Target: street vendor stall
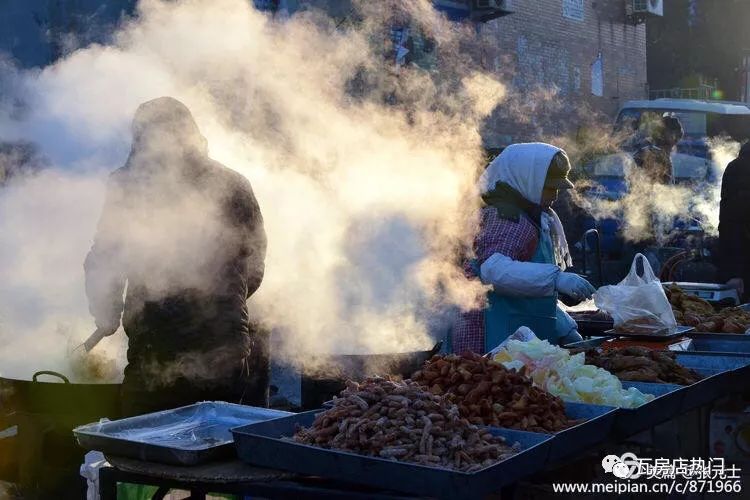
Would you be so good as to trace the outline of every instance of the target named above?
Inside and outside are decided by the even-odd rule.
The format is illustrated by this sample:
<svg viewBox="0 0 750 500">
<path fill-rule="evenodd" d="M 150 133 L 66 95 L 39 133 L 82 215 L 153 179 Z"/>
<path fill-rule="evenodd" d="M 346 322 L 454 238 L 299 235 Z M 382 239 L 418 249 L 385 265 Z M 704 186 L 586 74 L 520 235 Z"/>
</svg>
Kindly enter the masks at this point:
<svg viewBox="0 0 750 500">
<path fill-rule="evenodd" d="M 233 415 L 266 415 L 239 427 L 233 418 L 222 421 L 223 432 L 207 434 L 215 438 L 210 446 L 224 446 L 230 429 L 234 439 L 234 449 L 224 448 L 230 455 L 194 465 L 165 464 L 143 459 L 159 460 L 159 455 L 148 455 L 146 447 L 105 449 L 109 464 L 101 470 L 99 488 L 103 499 L 116 498 L 116 482 L 126 482 L 189 490 L 198 498 L 210 491 L 272 498 L 297 497 L 397 498 L 405 494 L 431 497 L 470 498 L 493 492 L 503 492 L 511 499 L 513 490 L 536 474 L 570 474 L 561 465 L 601 460 L 603 454 L 613 449 L 644 450 L 642 441 L 656 440 L 658 426 L 672 425 L 666 433 L 674 436 L 674 425 L 698 426 L 699 413 L 688 419 L 681 416 L 742 388 L 737 382 L 750 371 L 750 356 L 717 356 L 694 353 L 643 352 L 643 348 L 605 350 L 604 344 L 586 351 L 564 349 L 538 339 L 510 341 L 490 358 L 471 354 L 434 355 L 407 380 L 373 377 L 351 383 L 324 408 L 297 414 L 275 413 L 248 407 Z M 124 440 L 154 435 L 157 427 L 163 444 L 175 448 L 175 440 L 165 442 L 164 415 L 134 417 L 152 428 L 123 434 L 128 419 L 94 426 L 100 432 L 114 428 Z M 611 371 L 629 355 L 665 367 L 667 380 L 633 381 L 627 371 Z M 171 424 L 183 430 L 197 418 L 183 409 L 171 412 Z M 77 430 L 81 444 L 102 449 L 104 442 L 92 443 L 80 438 L 91 426 Z M 216 423 L 215 414 L 203 412 L 208 421 Z M 634 441 L 631 437 L 644 431 L 649 433 Z M 664 456 L 678 452 L 665 449 Z"/>
<path fill-rule="evenodd" d="M 110 422 L 93 423 L 76 429 L 77 441 L 87 449 L 103 451 L 110 461 L 99 487 L 104 498 L 113 498 L 117 481 L 187 488 L 199 496 L 211 491 L 279 497 L 358 496 L 387 498 L 402 494 L 443 498 L 473 498 L 502 491 L 509 498 L 514 488 L 536 474 L 556 474 L 560 467 L 580 460 L 599 461 L 614 448 L 648 450 L 661 456 L 709 455 L 705 439 L 684 447 L 679 439 L 668 445 L 663 436 L 705 436 L 707 408 L 718 399 L 743 391 L 750 369 L 750 335 L 733 335 L 733 342 L 716 346 L 706 342 L 705 335 L 690 339 L 692 327 L 677 324 L 674 308 L 712 312 L 714 307 L 673 287 L 668 296 L 651 272 L 637 277 L 634 264 L 633 275 L 618 285 L 600 288 L 594 299 L 614 320 L 608 336 L 559 347 L 523 326 L 489 353 L 436 354 L 439 348 L 412 353 L 329 357 L 315 363 L 318 375 L 303 367 L 303 385 L 313 386 L 306 403 L 316 403 L 309 412 L 291 413 L 213 402 Z"/>
</svg>

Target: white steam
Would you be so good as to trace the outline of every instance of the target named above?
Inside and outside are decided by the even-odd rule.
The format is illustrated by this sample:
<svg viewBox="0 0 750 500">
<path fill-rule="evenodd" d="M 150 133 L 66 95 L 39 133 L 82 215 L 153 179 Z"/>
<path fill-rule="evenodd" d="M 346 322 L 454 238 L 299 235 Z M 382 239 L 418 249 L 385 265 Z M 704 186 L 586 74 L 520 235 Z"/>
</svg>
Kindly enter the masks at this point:
<svg viewBox="0 0 750 500">
<path fill-rule="evenodd" d="M 601 156 L 597 174 L 622 176 L 627 189 L 623 196 L 609 197 L 599 186 L 600 196 L 576 196 L 574 201 L 596 219 L 615 218 L 622 222 L 622 236 L 629 241 L 654 241 L 658 244 L 665 244 L 675 233 L 675 226 L 678 221 L 686 226 L 698 228 L 709 236 L 718 236 L 719 210 L 721 190 L 720 181 L 727 164 L 738 155 L 740 144 L 733 140 L 721 137 L 708 140 L 709 159 L 678 153 L 672 155 L 676 176 L 682 180 L 676 185 L 654 183 L 648 173 L 635 167 L 631 153 L 619 151 L 616 145 L 622 138 L 605 133 L 591 138 L 591 142 L 577 147 L 595 153 L 588 158 Z M 585 179 L 577 182 L 577 191 L 584 191 L 592 187 L 591 182 Z"/>
<path fill-rule="evenodd" d="M 130 146 L 130 122 L 139 103 L 161 96 L 173 96 L 188 105 L 209 145 L 210 156 L 249 178 L 263 213 L 268 237 L 266 278 L 251 302 L 252 314 L 282 334 L 289 357 L 303 360 L 309 352 L 397 351 L 428 347 L 427 320 L 437 307 L 474 305 L 480 294 L 451 261 L 470 233 L 471 187 L 481 160 L 479 127 L 504 95 L 502 84 L 478 70 L 458 46 L 471 41 L 473 34 L 437 15 L 427 0 L 362 4 L 360 21 L 335 29 L 331 21 L 310 12 L 280 23 L 253 9 L 246 0 L 180 1 L 144 0 L 139 4 L 138 18 L 124 23 L 111 46 L 88 46 L 41 70 L 13 72 L 3 79 L 14 97 L 0 101 L 0 138 L 35 142 L 57 167 L 51 172 L 20 182 L 0 192 L 0 268 L 4 283 L 0 284 L 0 373 L 26 377 L 36 369 L 63 368 L 66 345 L 82 341 L 94 328 L 84 297 L 82 263 L 91 242 L 102 204 L 104 174 L 123 164 Z M 438 72 L 394 67 L 390 52 L 383 53 L 395 10 L 435 39 L 442 63 Z M 121 335 L 105 340 L 104 350 L 123 342 Z"/>
</svg>

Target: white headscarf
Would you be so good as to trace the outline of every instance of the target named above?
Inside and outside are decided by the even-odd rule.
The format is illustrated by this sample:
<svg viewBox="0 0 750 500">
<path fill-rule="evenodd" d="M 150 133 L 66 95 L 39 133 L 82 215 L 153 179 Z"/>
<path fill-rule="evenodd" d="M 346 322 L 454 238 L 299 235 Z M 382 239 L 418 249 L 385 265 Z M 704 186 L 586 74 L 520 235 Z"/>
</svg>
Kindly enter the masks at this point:
<svg viewBox="0 0 750 500">
<path fill-rule="evenodd" d="M 508 146 L 490 164 L 480 178 L 479 187 L 481 194 L 485 194 L 493 190 L 498 182 L 504 182 L 514 189 L 529 201 L 537 205 L 541 203 L 542 193 L 548 169 L 553 158 L 558 152 L 565 152 L 561 149 L 546 143 L 519 143 Z M 550 231 L 554 247 L 556 261 L 563 269 L 572 265 L 572 261 L 563 228 L 560 220 L 554 210 L 550 209 L 542 212 L 542 229 Z"/>
</svg>

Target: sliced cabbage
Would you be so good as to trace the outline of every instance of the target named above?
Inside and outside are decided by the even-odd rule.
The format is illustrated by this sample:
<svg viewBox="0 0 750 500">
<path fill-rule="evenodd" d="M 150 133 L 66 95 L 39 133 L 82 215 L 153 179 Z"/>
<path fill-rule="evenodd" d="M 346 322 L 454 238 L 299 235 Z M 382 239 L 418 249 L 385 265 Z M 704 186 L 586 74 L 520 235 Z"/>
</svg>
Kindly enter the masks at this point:
<svg viewBox="0 0 750 500">
<path fill-rule="evenodd" d="M 618 378 L 602 368 L 585 364 L 585 353 L 572 355 L 565 349 L 552 345 L 547 340 L 534 339 L 527 341 L 509 340 L 504 349 L 493 358 L 508 368 L 520 369 L 522 365 L 526 367 L 526 374 L 530 376 L 536 385 L 566 401 L 630 408 L 636 408 L 653 399 L 654 395 L 646 394 L 634 388 L 625 389 Z"/>
</svg>

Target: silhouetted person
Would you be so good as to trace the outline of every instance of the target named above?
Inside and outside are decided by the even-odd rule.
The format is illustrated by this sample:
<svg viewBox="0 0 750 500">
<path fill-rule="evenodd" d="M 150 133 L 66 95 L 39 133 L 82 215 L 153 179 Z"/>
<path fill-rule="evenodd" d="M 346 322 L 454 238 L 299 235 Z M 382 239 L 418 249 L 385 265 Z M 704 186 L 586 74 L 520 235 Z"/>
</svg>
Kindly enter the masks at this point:
<svg viewBox="0 0 750 500">
<path fill-rule="evenodd" d="M 740 297 L 749 300 L 747 286 L 750 281 L 750 213 L 748 206 L 750 199 L 750 143 L 746 143 L 742 147 L 737 158 L 728 164 L 722 179 L 719 232 L 720 238 L 720 270 L 724 279 L 738 290 Z"/>
<path fill-rule="evenodd" d="M 671 155 L 678 142 L 682 139 L 684 133 L 681 123 L 677 117 L 665 114 L 654 127 L 649 136 L 643 139 L 633 157 L 637 166 L 641 168 L 649 180 L 656 183 L 667 184 L 674 182 Z"/>
<path fill-rule="evenodd" d="M 129 342 L 123 388 L 123 410 L 127 416 L 184 405 L 203 400 L 223 400 L 259 405 L 267 404 L 268 376 L 267 337 L 251 326 L 246 301 L 259 287 L 263 278 L 266 241 L 260 209 L 247 179 L 208 157 L 206 142 L 187 107 L 173 98 L 164 97 L 141 104 L 134 117 L 132 150 L 125 165 L 111 174 L 105 203 L 93 245 L 85 261 L 86 289 L 90 308 L 98 329 L 106 335 L 114 334 L 121 322 Z"/>
</svg>

